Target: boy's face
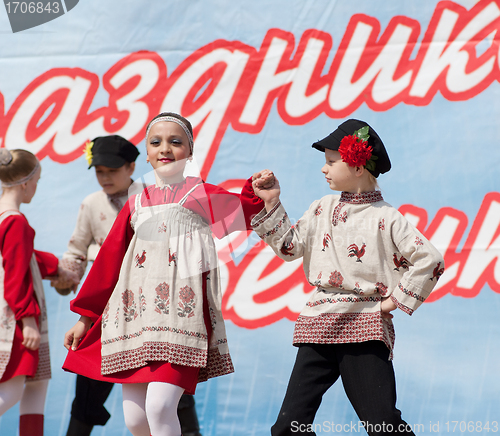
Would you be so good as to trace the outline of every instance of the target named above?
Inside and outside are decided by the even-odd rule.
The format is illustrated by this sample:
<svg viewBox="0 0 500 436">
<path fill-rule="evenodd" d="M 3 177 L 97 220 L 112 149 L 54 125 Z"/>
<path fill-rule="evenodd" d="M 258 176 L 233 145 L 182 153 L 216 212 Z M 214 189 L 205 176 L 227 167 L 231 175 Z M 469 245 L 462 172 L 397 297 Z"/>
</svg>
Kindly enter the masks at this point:
<svg viewBox="0 0 500 436">
<path fill-rule="evenodd" d="M 111 195 L 128 189 L 130 185 L 130 180 L 135 168 L 135 164 L 134 162 L 124 165 L 118 168 L 113 168 L 100 165 L 95 166 L 95 171 L 98 182 L 106 194 Z"/>
<path fill-rule="evenodd" d="M 351 167 L 341 159 L 340 152 L 328 149 L 325 149 L 325 158 L 326 162 L 321 170 L 325 177 L 329 185 L 331 190 L 350 192 L 356 192 L 356 185 L 357 179 L 355 175 L 355 168 Z"/>
</svg>

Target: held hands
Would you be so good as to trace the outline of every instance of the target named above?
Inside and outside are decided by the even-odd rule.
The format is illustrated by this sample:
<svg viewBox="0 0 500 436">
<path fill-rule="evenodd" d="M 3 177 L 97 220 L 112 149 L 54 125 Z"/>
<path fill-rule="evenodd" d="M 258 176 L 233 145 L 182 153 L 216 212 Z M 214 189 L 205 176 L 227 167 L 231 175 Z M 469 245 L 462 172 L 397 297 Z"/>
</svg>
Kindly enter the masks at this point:
<svg viewBox="0 0 500 436">
<path fill-rule="evenodd" d="M 389 312 L 391 312 L 397 308 L 396 304 L 394 303 L 390 297 L 386 297 L 382 299 L 380 308 L 382 317 L 387 319 L 391 319 L 393 318 L 393 314 Z"/>
<path fill-rule="evenodd" d="M 63 262 L 60 262 L 58 266 L 58 276 L 50 278 L 51 286 L 55 288 L 57 292 L 61 295 L 67 295 L 72 292 L 75 293 L 77 288 L 80 281 L 79 277 L 76 272 L 69 269 L 64 266 Z"/>
<path fill-rule="evenodd" d="M 40 345 L 41 337 L 36 321 L 34 317 L 27 317 L 22 319 L 23 329 L 22 327 L 23 340 L 22 345 L 30 350 L 37 350 Z"/>
<path fill-rule="evenodd" d="M 266 169 L 262 171 L 255 173 L 252 178 L 252 186 L 255 194 L 264 201 L 266 209 L 268 212 L 279 202 L 280 188 L 279 183 L 277 179 L 271 171 Z"/>
<path fill-rule="evenodd" d="M 64 341 L 64 345 L 67 350 L 75 351 L 79 344 L 81 339 L 85 336 L 91 325 L 91 319 L 85 316 L 81 316 L 79 321 L 75 325 L 75 326 L 68 331 L 65 335 Z"/>
</svg>

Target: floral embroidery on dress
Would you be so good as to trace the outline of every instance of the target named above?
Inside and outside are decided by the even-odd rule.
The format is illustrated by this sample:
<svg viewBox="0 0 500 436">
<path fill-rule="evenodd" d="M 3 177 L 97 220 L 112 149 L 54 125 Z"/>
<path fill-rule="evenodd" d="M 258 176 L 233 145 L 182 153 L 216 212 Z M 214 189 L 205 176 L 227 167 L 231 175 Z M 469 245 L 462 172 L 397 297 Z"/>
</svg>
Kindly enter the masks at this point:
<svg viewBox="0 0 500 436">
<path fill-rule="evenodd" d="M 101 324 L 103 329 L 106 328 L 107 324 L 109 320 L 109 299 L 108 301 L 103 312 L 102 317 Z"/>
<path fill-rule="evenodd" d="M 142 315 L 142 314 L 146 309 L 146 298 L 143 292 L 143 291 L 142 287 L 139 287 L 139 299 L 140 309 L 139 313 L 141 317 Z"/>
<path fill-rule="evenodd" d="M 342 284 L 344 279 L 341 273 L 337 271 L 335 271 L 330 274 L 329 282 L 330 285 L 334 286 L 332 287 L 342 288 Z"/>
<path fill-rule="evenodd" d="M 115 328 L 118 328 L 119 324 L 119 320 L 120 308 L 118 307 L 115 314 L 115 318 L 114 322 Z"/>
<path fill-rule="evenodd" d="M 134 299 L 134 293 L 130 290 L 125 290 L 122 294 L 122 300 L 124 307 L 124 314 L 126 322 L 130 322 L 137 318 L 138 315 L 137 310 L 137 305 Z"/>
<path fill-rule="evenodd" d="M 167 229 L 166 223 L 164 222 L 159 226 L 158 231 L 158 233 L 166 233 Z"/>
<path fill-rule="evenodd" d="M 385 219 L 382 219 L 379 223 L 379 230 L 385 230 Z"/>
<path fill-rule="evenodd" d="M 314 214 L 315 216 L 319 216 L 323 211 L 323 209 L 321 205 L 320 205 L 315 209 Z"/>
<path fill-rule="evenodd" d="M 170 296 L 169 293 L 169 285 L 164 282 L 160 284 L 155 288 L 156 293 L 155 302 L 154 300 L 155 306 L 155 311 L 158 313 L 168 315 L 169 313 Z"/>
<path fill-rule="evenodd" d="M 421 238 L 417 236 L 416 235 L 415 241 L 415 245 L 420 246 L 424 245 L 423 244 L 423 242 Z"/>
<path fill-rule="evenodd" d="M 188 286 L 182 287 L 179 293 L 179 296 L 181 300 L 179 303 L 178 314 L 179 317 L 185 317 L 189 318 L 194 316 L 194 309 L 196 305 L 194 300 L 195 294 L 193 290 Z"/>
<path fill-rule="evenodd" d="M 144 268 L 144 263 L 146 259 L 146 252 L 147 251 L 143 250 L 141 255 L 137 254 L 136 253 L 135 260 L 135 267 L 142 268 Z"/>
<path fill-rule="evenodd" d="M 210 318 L 211 322 L 212 330 L 214 330 L 217 323 L 216 314 L 213 308 L 211 306 L 209 309 L 210 314 Z"/>
</svg>

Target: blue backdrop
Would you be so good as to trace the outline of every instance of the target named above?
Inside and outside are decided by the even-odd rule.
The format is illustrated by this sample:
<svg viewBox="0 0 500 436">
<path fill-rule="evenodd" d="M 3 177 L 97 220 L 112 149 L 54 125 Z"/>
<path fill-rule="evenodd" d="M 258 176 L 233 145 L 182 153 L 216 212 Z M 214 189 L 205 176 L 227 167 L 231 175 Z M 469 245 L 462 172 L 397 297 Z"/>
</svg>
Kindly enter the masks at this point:
<svg viewBox="0 0 500 436">
<path fill-rule="evenodd" d="M 258 169 L 271 168 L 280 180 L 283 200 L 291 218 L 297 221 L 312 201 L 330 192 L 320 172 L 324 157 L 309 146 L 332 131 L 347 117 L 369 121 L 386 143 L 394 168 L 378 179 L 385 199 L 406 214 L 444 254 L 447 268 L 431 298 L 411 318 L 402 312 L 395 314 L 396 338 L 395 359 L 399 409 L 418 434 L 487 434 L 500 432 L 498 401 L 500 278 L 500 196 L 498 189 L 500 154 L 497 122 L 500 116 L 500 0 L 425 1 L 401 0 L 232 1 L 140 2 L 85 0 L 53 21 L 13 34 L 6 12 L 0 11 L 0 146 L 30 149 L 42 160 L 42 175 L 34 201 L 21 209 L 37 232 L 35 247 L 61 256 L 70 237 L 82 198 L 100 188 L 82 156 L 85 141 L 99 135 L 118 132 L 138 145 L 140 152 L 135 177 L 149 173 L 143 138 L 145 123 L 162 109 L 180 111 L 195 125 L 195 153 L 199 170 L 207 181 L 235 189 Z M 200 384 L 195 397 L 203 436 L 245 436 L 267 434 L 280 408 L 296 352 L 291 343 L 293 322 L 311 289 L 303 280 L 299 261 L 262 272 L 274 256 L 251 235 L 242 234 L 233 243 L 238 254 L 229 257 L 221 252 L 224 294 L 223 305 L 236 373 Z M 61 297 L 46 283 L 53 378 L 49 384 L 45 430 L 47 435 L 65 436 L 76 377 L 60 370 L 66 351 L 62 345 L 64 333 L 79 317 L 69 311 L 70 297 Z M 361 432 L 354 413 L 339 382 L 326 394 L 316 420 L 318 434 Z M 127 435 L 121 408 L 121 386 L 116 386 L 106 405 L 112 416 L 107 425 L 94 431 L 95 436 Z M 16 435 L 18 407 L 0 417 L 0 435 Z M 282 290 L 282 298 L 271 292 L 276 285 Z"/>
</svg>

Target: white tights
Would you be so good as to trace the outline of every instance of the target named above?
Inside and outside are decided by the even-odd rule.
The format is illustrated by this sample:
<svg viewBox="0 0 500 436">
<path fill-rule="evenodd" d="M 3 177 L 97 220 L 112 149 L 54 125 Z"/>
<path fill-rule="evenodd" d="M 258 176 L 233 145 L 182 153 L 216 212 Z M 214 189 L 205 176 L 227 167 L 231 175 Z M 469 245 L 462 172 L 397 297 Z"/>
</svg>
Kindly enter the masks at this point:
<svg viewBox="0 0 500 436">
<path fill-rule="evenodd" d="M 167 383 L 155 382 L 150 383 L 132 384 L 123 384 L 122 387 L 125 423 L 130 432 L 135 436 L 181 436 L 181 429 L 177 414 L 177 407 L 184 390 L 183 388 Z"/>
<path fill-rule="evenodd" d="M 48 385 L 48 380 L 32 381 L 25 383 L 26 376 L 17 376 L 5 382 L 0 383 L 0 416 L 20 401 L 20 415 L 33 414 L 44 414 L 44 409 L 46 396 Z"/>
</svg>

